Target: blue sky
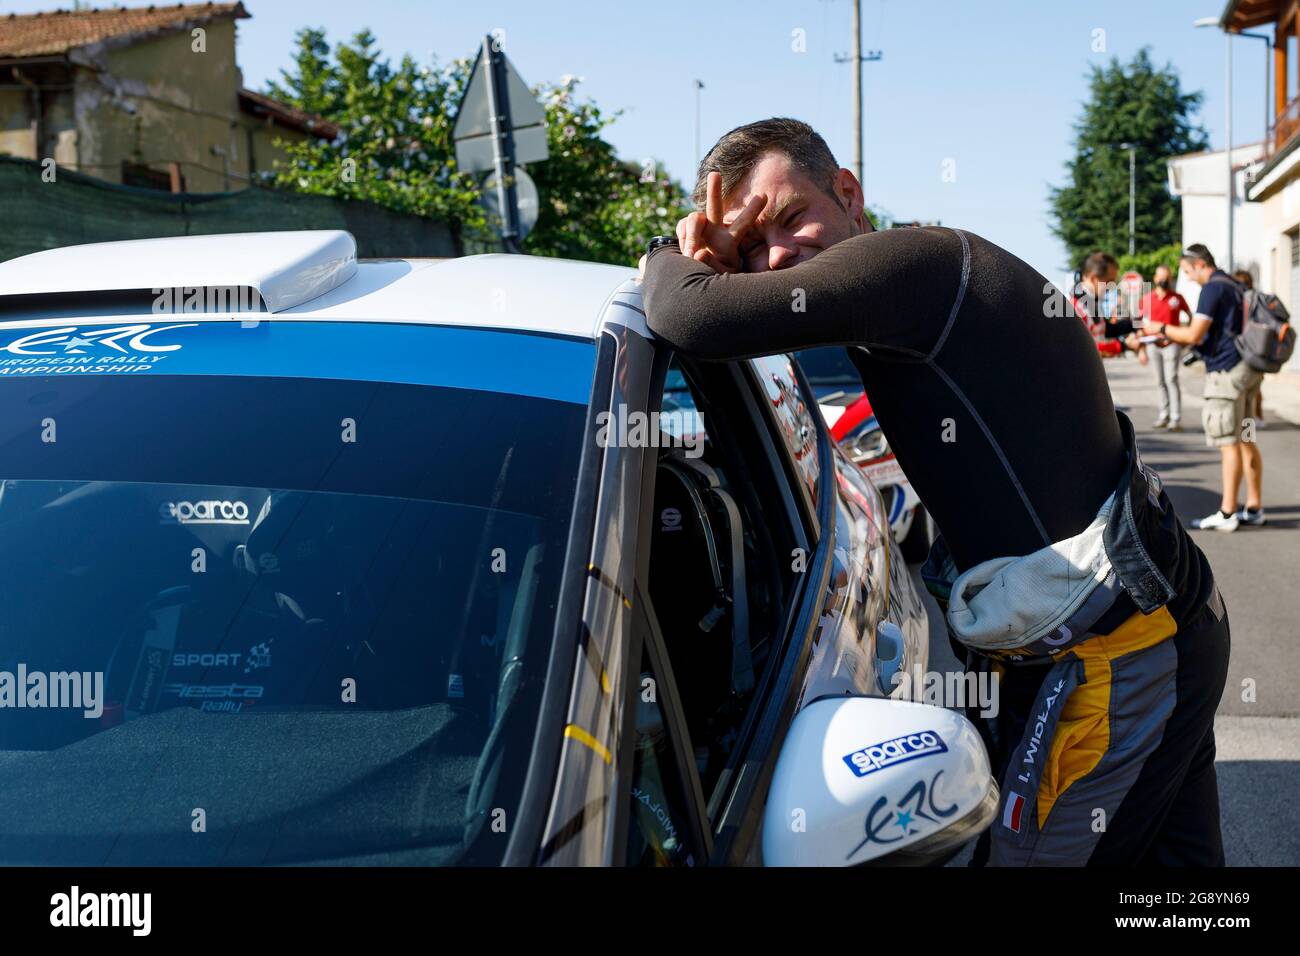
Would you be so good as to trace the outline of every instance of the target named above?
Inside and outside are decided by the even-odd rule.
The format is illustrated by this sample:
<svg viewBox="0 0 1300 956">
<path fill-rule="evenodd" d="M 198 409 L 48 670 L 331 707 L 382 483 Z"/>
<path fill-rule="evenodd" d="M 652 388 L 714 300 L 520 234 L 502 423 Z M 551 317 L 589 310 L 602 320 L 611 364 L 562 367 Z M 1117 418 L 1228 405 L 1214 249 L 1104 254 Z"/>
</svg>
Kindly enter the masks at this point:
<svg viewBox="0 0 1300 956">
<path fill-rule="evenodd" d="M 1123 61 L 1148 44 L 1157 63 L 1173 62 L 1187 89 L 1205 91 L 1202 121 L 1215 147 L 1222 146 L 1225 39 L 1217 29 L 1194 29 L 1193 19 L 1221 14 L 1225 0 L 1095 0 L 1067 3 L 1056 0 L 863 0 L 864 49 L 882 49 L 884 59 L 865 65 L 865 190 L 870 201 L 901 219 L 936 220 L 975 231 L 1007 248 L 1056 280 L 1066 264 L 1064 250 L 1049 231 L 1048 186 L 1062 183 L 1089 66 L 1117 56 Z M 324 27 L 333 41 L 369 26 L 385 53 L 444 60 L 473 54 L 485 31 L 503 28 L 508 55 L 530 85 L 572 73 L 585 78 L 583 89 L 605 108 L 625 110 L 607 135 L 626 159 L 659 158 L 678 179 L 689 180 L 694 168 L 694 79 L 703 80 L 702 137 L 705 148 L 734 125 L 771 115 L 796 115 L 819 128 L 844 166 L 852 161 L 850 66 L 833 62 L 833 53 L 849 51 L 850 0 L 719 2 L 601 0 L 433 2 L 410 0 L 244 0 L 253 19 L 240 22 L 238 56 L 248 85 L 258 89 L 288 63 L 294 32 L 305 25 Z M 1235 39 L 1234 142 L 1258 141 L 1263 129 L 1264 43 Z M 0 0 L 0 12 L 26 12 L 71 5 L 69 1 Z M 792 30 L 805 30 L 806 53 L 792 52 Z M 1097 30 L 1104 30 L 1105 53 L 1092 52 Z M 955 182 L 942 178 L 946 160 L 954 161 Z"/>
</svg>

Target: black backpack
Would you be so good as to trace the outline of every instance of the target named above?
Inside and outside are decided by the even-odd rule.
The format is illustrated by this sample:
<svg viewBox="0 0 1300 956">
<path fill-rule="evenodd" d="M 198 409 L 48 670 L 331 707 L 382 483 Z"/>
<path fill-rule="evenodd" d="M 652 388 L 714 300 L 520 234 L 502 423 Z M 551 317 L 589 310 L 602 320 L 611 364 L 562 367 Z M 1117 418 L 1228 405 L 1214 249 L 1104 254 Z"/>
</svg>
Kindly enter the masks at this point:
<svg viewBox="0 0 1300 956">
<path fill-rule="evenodd" d="M 1288 311 L 1276 295 L 1243 287 L 1234 280 L 1228 279 L 1242 291 L 1242 320 L 1240 333 L 1234 337 L 1234 343 L 1243 361 L 1252 368 L 1265 373 L 1276 373 L 1291 357 L 1294 351 L 1296 336 Z"/>
</svg>

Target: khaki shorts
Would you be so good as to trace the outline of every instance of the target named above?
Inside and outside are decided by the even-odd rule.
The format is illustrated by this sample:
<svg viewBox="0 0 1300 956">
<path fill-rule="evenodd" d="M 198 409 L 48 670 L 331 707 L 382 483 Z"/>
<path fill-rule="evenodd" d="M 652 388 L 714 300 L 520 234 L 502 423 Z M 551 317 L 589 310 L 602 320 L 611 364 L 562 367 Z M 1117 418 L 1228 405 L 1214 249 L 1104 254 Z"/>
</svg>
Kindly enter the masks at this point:
<svg viewBox="0 0 1300 956">
<path fill-rule="evenodd" d="M 1263 375 L 1243 360 L 1229 370 L 1206 373 L 1202 422 L 1207 444 L 1213 447 L 1232 445 L 1241 441 L 1245 419 L 1253 417 Z"/>
</svg>

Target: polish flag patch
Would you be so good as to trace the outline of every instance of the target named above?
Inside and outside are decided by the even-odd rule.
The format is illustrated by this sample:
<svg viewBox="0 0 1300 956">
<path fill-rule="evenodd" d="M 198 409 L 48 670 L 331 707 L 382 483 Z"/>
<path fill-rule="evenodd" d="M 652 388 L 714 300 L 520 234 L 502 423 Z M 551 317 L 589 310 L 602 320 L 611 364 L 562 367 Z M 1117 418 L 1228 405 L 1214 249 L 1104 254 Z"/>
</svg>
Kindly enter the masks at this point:
<svg viewBox="0 0 1300 956">
<path fill-rule="evenodd" d="M 1022 813 L 1026 799 L 1018 793 L 1010 792 L 1004 807 L 1003 826 L 1017 833 L 1021 832 Z"/>
</svg>

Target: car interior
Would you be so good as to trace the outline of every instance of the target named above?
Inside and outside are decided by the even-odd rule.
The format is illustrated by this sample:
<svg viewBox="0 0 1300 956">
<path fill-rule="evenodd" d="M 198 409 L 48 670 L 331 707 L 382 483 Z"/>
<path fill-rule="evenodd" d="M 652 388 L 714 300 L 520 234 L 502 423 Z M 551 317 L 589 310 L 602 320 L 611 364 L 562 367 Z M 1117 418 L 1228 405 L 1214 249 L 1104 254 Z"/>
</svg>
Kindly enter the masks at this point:
<svg viewBox="0 0 1300 956">
<path fill-rule="evenodd" d="M 721 796 L 719 784 L 736 751 L 748 712 L 783 621 L 787 599 L 792 591 L 794 574 L 777 559 L 793 548 L 791 528 L 776 517 L 784 514 L 768 467 L 750 467 L 758 450 L 745 446 L 746 428 L 729 427 L 729 418 L 740 424 L 740 413 L 723 398 L 739 402 L 735 365 L 702 369 L 674 360 L 666 376 L 662 408 L 696 429 L 700 444 L 682 443 L 683 435 L 665 435 L 656 466 L 650 547 L 648 594 L 671 667 L 704 797 L 714 807 Z"/>
<path fill-rule="evenodd" d="M 504 574 L 461 560 L 455 543 L 484 537 L 485 512 L 446 504 L 263 489 L 98 482 L 0 481 L 0 527 L 11 534 L 39 520 L 41 533 L 20 536 L 31 547 L 0 549 L 16 632 L 3 634 L 3 653 L 53 671 L 73 659 L 103 662 L 105 698 L 102 718 L 87 721 L 78 710 L 24 710 L 4 723 L 0 752 L 15 777 L 3 801 L 9 823 L 0 827 L 0 856 L 12 863 L 39 856 L 72 864 L 106 850 L 101 835 L 118 833 L 112 860 L 133 863 L 294 861 L 317 858 L 324 846 L 341 856 L 388 852 L 418 842 L 409 859 L 444 862 L 470 852 L 486 831 L 499 793 L 516 786 L 526 764 L 515 751 L 524 736 L 507 732 L 536 689 L 523 689 L 525 645 L 535 612 L 544 546 L 527 516 L 496 514 L 494 540 L 522 558 Z M 161 843 L 151 816 L 134 814 L 129 796 L 147 769 L 151 787 L 178 791 L 203 780 L 213 807 L 227 807 L 212 832 L 275 831 L 261 843 L 232 846 L 210 861 L 187 844 Z M 158 518 L 158 502 L 187 498 L 250 502 L 250 525 L 187 525 Z M 65 841 L 19 841 L 15 813 L 38 830 L 42 814 L 81 813 L 99 829 Z M 68 565 L 70 553 L 103 564 L 130 554 L 92 601 L 59 601 L 58 593 L 84 586 L 83 564 Z M 349 817 L 360 799 L 374 806 L 363 827 Z M 343 703 L 340 678 L 354 681 L 356 704 Z M 94 773 L 98 785 L 82 797 L 77 775 Z M 207 556 L 204 573 L 190 572 L 195 546 Z M 52 634 L 80 635 L 52 652 Z"/>
</svg>

